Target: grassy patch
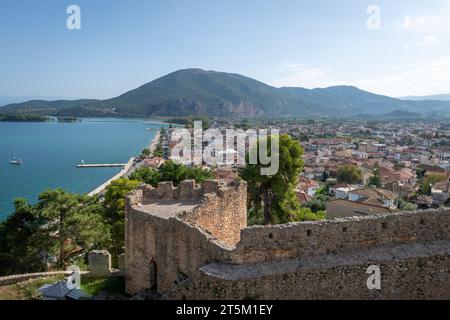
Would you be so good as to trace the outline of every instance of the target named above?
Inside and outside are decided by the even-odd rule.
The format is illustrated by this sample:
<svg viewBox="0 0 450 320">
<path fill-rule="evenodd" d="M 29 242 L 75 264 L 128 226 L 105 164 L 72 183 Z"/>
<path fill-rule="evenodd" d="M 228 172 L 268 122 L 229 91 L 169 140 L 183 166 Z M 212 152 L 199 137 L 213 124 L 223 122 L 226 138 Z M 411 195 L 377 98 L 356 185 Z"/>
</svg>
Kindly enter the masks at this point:
<svg viewBox="0 0 450 320">
<path fill-rule="evenodd" d="M 44 278 L 40 278 L 17 283 L 16 286 L 23 296 L 23 300 L 38 300 L 42 299 L 42 297 L 38 290 L 41 286 L 48 284 L 52 284 L 60 280 L 64 279 L 64 275 L 60 275 L 62 276 L 57 276 Z"/>
<path fill-rule="evenodd" d="M 0 300 L 38 300 L 42 299 L 42 298 L 38 290 L 42 285 L 51 284 L 64 278 L 63 274 L 61 276 L 48 277 L 29 280 L 10 285 L 0 287 Z"/>
<path fill-rule="evenodd" d="M 38 290 L 41 286 L 48 284 L 52 284 L 65 278 L 63 275 L 51 277 L 41 278 L 26 281 L 15 284 L 0 287 L 0 300 L 41 300 L 42 297 Z M 81 275 L 81 289 L 90 295 L 94 296 L 103 291 L 113 295 L 121 295 L 126 296 L 125 289 L 125 279 L 122 277 L 112 277 L 102 278 L 92 277 L 85 275 Z"/>
<path fill-rule="evenodd" d="M 81 289 L 87 293 L 91 295 L 96 295 L 102 291 L 106 291 L 110 294 L 116 294 L 125 295 L 125 279 L 122 277 L 116 277 L 98 278 L 86 276 L 81 276 Z"/>
</svg>

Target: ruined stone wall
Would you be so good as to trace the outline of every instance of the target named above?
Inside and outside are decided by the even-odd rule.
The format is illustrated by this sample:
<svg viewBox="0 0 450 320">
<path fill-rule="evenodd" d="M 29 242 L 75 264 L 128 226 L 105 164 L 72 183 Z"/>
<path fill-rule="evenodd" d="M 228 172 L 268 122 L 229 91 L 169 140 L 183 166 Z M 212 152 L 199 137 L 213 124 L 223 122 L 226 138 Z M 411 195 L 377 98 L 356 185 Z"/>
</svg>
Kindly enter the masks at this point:
<svg viewBox="0 0 450 320">
<path fill-rule="evenodd" d="M 190 283 L 182 286 L 168 298 L 175 299 L 224 299 L 231 300 L 252 299 L 299 300 L 324 299 L 338 300 L 355 299 L 450 299 L 450 253 L 449 249 L 430 255 L 419 255 L 403 258 L 377 259 L 373 257 L 366 261 L 353 261 L 351 256 L 334 257 L 335 260 L 341 260 L 350 259 L 349 263 L 327 264 L 333 257 L 322 257 L 313 261 L 306 261 L 304 268 L 301 261 L 292 261 L 284 264 L 264 265 L 259 269 L 268 269 L 272 271 L 253 276 L 252 268 L 258 270 L 258 266 L 246 266 L 245 270 L 235 270 L 233 266 L 214 266 L 219 270 L 226 274 L 233 270 L 235 277 L 227 279 L 209 274 L 212 268 L 208 268 L 208 273 L 204 272 L 197 273 Z M 378 265 L 381 271 L 381 289 L 370 290 L 367 286 L 368 277 L 367 268 L 372 265 Z"/>
<path fill-rule="evenodd" d="M 215 192 L 206 194 L 200 206 L 194 210 L 191 217 L 185 217 L 186 222 L 190 219 L 199 225 L 205 230 L 210 233 L 223 243 L 230 246 L 235 246 L 240 240 L 241 230 L 247 227 L 247 199 L 246 184 L 241 182 L 235 182 L 219 188 Z"/>
<path fill-rule="evenodd" d="M 157 189 L 146 186 L 128 195 L 126 202 L 126 229 L 125 233 L 126 259 L 126 276 L 127 292 L 136 293 L 156 285 L 159 292 L 167 293 L 198 271 L 199 267 L 214 261 L 231 261 L 229 253 L 232 249 L 231 244 L 239 240 L 240 234 L 239 226 L 245 227 L 246 217 L 245 203 L 246 197 L 246 188 L 245 183 L 228 184 L 222 187 L 216 182 L 207 182 L 201 187 L 189 182 L 181 183 L 180 188 L 173 188 L 171 183 L 160 184 Z M 199 206 L 192 211 L 183 213 L 179 216 L 165 219 L 143 212 L 139 208 L 140 204 L 169 199 L 178 200 L 192 200 L 192 196 L 199 200 Z M 228 227 L 220 229 L 220 224 L 208 221 L 208 219 L 217 219 Z M 157 284 L 155 284 L 153 265 L 156 265 Z M 218 192 L 222 188 L 227 189 L 225 193 Z M 212 212 L 208 209 L 211 205 L 215 208 Z M 242 200 L 244 204 L 235 203 Z M 233 218 L 237 218 L 234 226 Z M 244 195 L 238 194 L 244 192 Z"/>
<path fill-rule="evenodd" d="M 180 183 L 179 188 L 174 188 L 172 182 L 165 182 L 159 183 L 157 189 L 150 186 L 145 186 L 140 201 L 143 203 L 151 203 L 159 200 L 190 201 L 199 201 L 198 207 L 191 212 L 187 212 L 179 217 L 191 224 L 200 226 L 204 230 L 214 236 L 224 244 L 234 246 L 240 239 L 240 231 L 247 227 L 247 196 L 246 183 L 238 180 L 224 183 L 220 183 L 212 180 L 206 181 L 201 185 L 196 185 L 194 180 L 187 180 Z"/>
<path fill-rule="evenodd" d="M 108 276 L 112 273 L 111 262 L 111 255 L 108 251 L 102 250 L 95 250 L 90 252 L 88 256 L 89 263 L 89 267 L 92 276 L 97 277 L 103 277 Z"/>
<path fill-rule="evenodd" d="M 150 185 L 146 185 L 141 188 L 142 192 L 139 201 L 145 202 L 153 202 L 157 200 L 201 200 L 206 194 L 215 193 L 221 188 L 226 187 L 230 184 L 233 185 L 233 182 L 224 184 L 214 180 L 210 180 L 206 181 L 200 185 L 196 184 L 194 180 L 186 180 L 181 182 L 179 187 L 174 187 L 172 182 L 159 182 L 157 188 L 155 188 Z"/>
<path fill-rule="evenodd" d="M 32 279 L 45 278 L 53 277 L 58 276 L 68 276 L 72 273 L 69 271 L 54 271 L 50 272 L 33 273 L 23 274 L 19 274 L 0 277 L 0 287 L 18 283 L 21 282 L 27 281 Z M 80 273 L 83 275 L 89 274 L 89 272 L 88 271 L 84 271 Z"/>
<path fill-rule="evenodd" d="M 126 200 L 126 279 L 128 293 L 135 293 L 151 287 L 154 280 L 152 275 L 153 261 L 157 264 L 157 290 L 167 298 L 208 299 L 242 299 L 246 298 L 273 299 L 389 299 L 450 298 L 449 276 L 450 256 L 450 210 L 446 209 L 350 218 L 319 222 L 307 222 L 273 226 L 262 226 L 245 228 L 246 221 L 243 217 L 246 193 L 243 183 L 222 185 L 212 181 L 200 187 L 191 182 L 185 182 L 178 189 L 169 184 L 163 184 L 157 189 L 145 187 L 130 194 Z M 195 198 L 200 204 L 193 210 L 168 219 L 160 218 L 139 210 L 141 204 L 154 202 L 166 198 L 180 201 Z M 369 265 L 379 265 L 382 272 L 382 290 L 368 290 L 366 269 Z"/>
<path fill-rule="evenodd" d="M 133 215 L 132 219 L 127 218 L 126 255 L 126 280 L 127 292 L 136 293 L 154 286 L 161 292 L 169 292 L 177 284 L 181 283 L 189 275 L 197 272 L 200 267 L 213 261 L 229 261 L 224 253 L 226 249 L 212 237 L 199 229 L 187 224 L 176 218 L 171 218 L 167 220 L 152 216 L 139 211 L 128 211 L 127 216 Z M 151 267 L 154 262 L 157 266 L 156 275 L 158 283 L 154 283 Z"/>
<path fill-rule="evenodd" d="M 378 215 L 314 222 L 295 223 L 283 225 L 250 227 L 241 231 L 241 240 L 238 244 L 233 257 L 235 263 L 252 263 L 316 255 L 333 254 L 355 250 L 363 250 L 378 246 L 393 245 L 404 243 L 450 239 L 450 209 L 444 210 L 432 210 Z"/>
<path fill-rule="evenodd" d="M 205 299 L 450 299 L 450 210 L 430 210 L 416 212 L 319 222 L 312 222 L 266 227 L 255 227 L 242 230 L 241 241 L 232 252 L 232 262 L 216 262 L 203 266 L 190 281 L 179 287 L 170 298 Z M 381 290 L 369 290 L 367 286 L 367 267 L 377 265 L 381 271 Z"/>
</svg>

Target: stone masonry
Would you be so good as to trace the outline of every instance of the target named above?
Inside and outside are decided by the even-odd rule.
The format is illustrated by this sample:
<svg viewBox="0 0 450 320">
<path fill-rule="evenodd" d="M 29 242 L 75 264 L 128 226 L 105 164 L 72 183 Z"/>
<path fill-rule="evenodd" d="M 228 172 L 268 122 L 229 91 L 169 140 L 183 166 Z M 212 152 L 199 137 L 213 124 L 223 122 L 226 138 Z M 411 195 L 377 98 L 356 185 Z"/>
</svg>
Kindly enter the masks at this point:
<svg viewBox="0 0 450 320">
<path fill-rule="evenodd" d="M 450 209 L 388 214 L 315 222 L 292 223 L 284 225 L 247 227 L 246 183 L 238 180 L 230 182 L 207 181 L 201 186 L 192 181 L 184 181 L 177 189 L 170 183 L 160 183 L 157 188 L 144 186 L 128 195 L 126 199 L 126 229 L 125 242 L 126 285 L 128 293 L 133 294 L 149 289 L 155 290 L 168 299 L 410 299 L 450 299 Z M 368 290 L 367 285 L 367 268 L 373 265 L 380 267 L 382 285 L 380 290 Z"/>
<path fill-rule="evenodd" d="M 90 270 L 92 276 L 101 277 L 109 276 L 111 273 L 111 255 L 108 251 L 102 250 L 94 250 L 89 253 L 88 258 Z"/>
</svg>

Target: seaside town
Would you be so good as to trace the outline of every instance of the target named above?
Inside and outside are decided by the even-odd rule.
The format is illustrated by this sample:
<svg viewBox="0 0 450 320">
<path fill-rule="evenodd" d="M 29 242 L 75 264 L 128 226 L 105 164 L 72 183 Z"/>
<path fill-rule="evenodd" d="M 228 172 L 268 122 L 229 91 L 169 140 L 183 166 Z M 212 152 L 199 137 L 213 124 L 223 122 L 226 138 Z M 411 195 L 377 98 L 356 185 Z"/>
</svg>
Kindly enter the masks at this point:
<svg viewBox="0 0 450 320">
<path fill-rule="evenodd" d="M 286 134 L 299 141 L 304 151 L 303 157 L 304 163 L 297 188 L 295 190 L 299 203 L 316 211 L 325 211 L 328 219 L 421 209 L 436 208 L 446 205 L 449 201 L 450 153 L 450 123 L 418 122 L 414 123 L 398 121 L 371 122 L 355 121 L 321 121 L 317 120 L 298 124 L 277 123 L 268 127 L 280 129 L 280 134 Z M 181 139 L 172 135 L 174 129 L 170 128 L 161 135 L 160 156 L 143 157 L 143 166 L 157 168 L 165 161 L 171 159 L 172 149 Z M 224 165 L 214 168 L 219 179 L 235 179 L 238 175 L 239 166 Z M 243 128 L 239 123 L 218 121 L 212 123 L 210 127 L 224 131 L 231 128 Z M 245 129 L 252 128 L 257 129 L 260 125 L 246 123 Z M 224 141 L 224 154 L 237 151 L 226 149 Z M 204 162 L 204 168 L 209 166 Z"/>
<path fill-rule="evenodd" d="M 158 300 L 167 299 L 242 299 L 253 293 L 260 298 L 313 299 L 373 296 L 363 287 L 330 294 L 319 285 L 326 278 L 312 274 L 310 291 L 294 291 L 301 287 L 302 278 L 285 265 L 276 266 L 306 254 L 314 266 L 315 257 L 324 254 L 332 260 L 337 255 L 362 252 L 370 254 L 370 248 L 380 248 L 388 255 L 402 249 L 392 246 L 402 242 L 411 253 L 411 261 L 416 261 L 416 246 L 430 240 L 440 250 L 447 250 L 446 235 L 447 207 L 450 203 L 449 183 L 450 173 L 450 123 L 429 121 L 299 120 L 267 119 L 261 120 L 188 117 L 180 123 L 179 119 L 167 119 L 165 124 L 155 124 L 145 130 L 154 132 L 152 141 L 140 154 L 130 159 L 116 175 L 88 194 L 86 198 L 56 190 L 43 193 L 34 207 L 18 203 L 15 215 L 22 214 L 20 210 L 41 210 L 54 202 L 63 203 L 66 196 L 91 212 L 93 233 L 85 235 L 76 231 L 55 252 L 53 247 L 39 246 L 45 257 L 38 259 L 35 270 L 58 270 L 74 262 L 82 266 L 84 285 L 72 290 L 66 286 L 74 274 L 61 271 L 51 273 L 16 274 L 0 278 L 0 287 L 12 292 L 29 290 L 24 278 L 38 284 L 40 277 L 47 280 L 33 290 L 44 300 L 116 299 Z M 287 154 L 280 153 L 280 162 L 289 167 L 295 161 L 295 172 L 282 168 L 273 176 L 266 177 L 271 183 L 283 175 L 290 175 L 288 185 L 283 183 L 277 200 L 275 183 L 270 198 L 264 198 L 264 177 L 239 156 L 239 136 L 244 143 L 247 157 L 254 146 L 250 136 L 266 130 L 269 136 L 279 133 L 280 144 L 289 150 Z M 273 262 L 266 270 L 266 279 L 252 284 L 245 272 L 229 270 L 228 254 L 233 254 L 232 263 L 256 272 L 260 263 Z M 203 157 L 199 164 L 192 160 L 196 148 L 190 144 L 191 157 L 184 158 L 178 149 L 186 137 L 191 144 L 200 136 Z M 210 128 L 224 141 L 214 144 L 219 161 L 212 163 L 205 160 L 204 154 L 216 139 L 205 133 Z M 266 282 L 276 280 L 280 271 L 292 280 L 278 279 L 288 291 L 279 289 L 266 290 Z M 205 241 L 214 251 L 197 251 L 185 246 L 185 241 Z M 330 287 L 343 280 L 339 273 L 325 266 Z M 41 230 L 50 243 L 58 240 L 54 235 L 65 231 L 65 226 L 55 225 L 51 233 Z M 392 287 L 397 297 L 415 297 L 423 294 Z M 438 298 L 447 296 L 446 290 L 438 291 L 427 282 L 425 291 Z M 233 273 L 234 282 L 215 279 L 223 270 Z M 111 166 L 116 164 L 82 164 L 77 166 L 81 171 L 98 166 Z M 260 236 L 291 240 L 267 244 Z M 367 258 L 362 257 L 350 267 L 358 273 L 358 263 L 367 263 Z M 179 282 L 179 271 L 185 268 L 184 276 L 194 282 Z M 70 239 L 77 235 L 86 242 L 78 245 Z M 26 289 L 14 289 L 10 283 L 24 283 Z M 89 287 L 100 278 L 102 283 L 96 290 Z M 121 288 L 117 293 L 107 288 L 112 283 Z M 391 267 L 396 269 L 403 260 L 395 258 Z M 184 226 L 192 228 L 181 235 L 176 230 Z M 150 245 L 157 251 L 138 251 Z M 96 247 L 104 250 L 93 250 L 91 241 L 98 241 Z M 12 261 L 16 259 L 5 251 L 4 256 Z M 429 225 L 437 231 L 430 238 Z M 433 268 L 445 263 L 445 259 L 437 261 Z M 278 209 L 287 200 L 290 207 Z M 166 261 L 166 256 L 176 256 L 173 261 Z M 190 255 L 200 255 L 197 260 L 190 260 Z M 416 288 L 417 284 L 408 281 L 406 285 Z M 35 259 L 35 253 L 31 251 L 28 259 Z M 347 281 L 358 283 L 358 276 Z M 428 248 L 417 249 L 427 255 Z M 428 271 L 419 266 L 418 273 Z M 246 254 L 249 246 L 254 254 Z M 330 243 L 323 238 L 336 239 Z M 306 246 L 297 253 L 298 246 Z M 48 196 L 55 198 L 46 203 Z M 435 259 L 432 253 L 427 259 Z"/>
<path fill-rule="evenodd" d="M 280 300 L 450 300 L 450 26 L 450 0 L 412 1 L 381 1 L 375 4 L 347 0 L 325 4 L 298 0 L 252 2 L 210 1 L 116 1 L 109 3 L 82 0 L 72 4 L 49 0 L 34 7 L 19 1 L 3 0 L 0 34 L 9 46 L 4 52 L 0 96 L 0 300 L 148 300 L 152 305 L 141 304 L 146 311 L 202 318 L 275 315 L 305 311 L 298 303 L 278 304 Z M 311 307 L 315 315 L 327 309 L 336 314 L 336 309 Z M 174 300 L 172 304 L 156 304 L 161 300 Z"/>
</svg>

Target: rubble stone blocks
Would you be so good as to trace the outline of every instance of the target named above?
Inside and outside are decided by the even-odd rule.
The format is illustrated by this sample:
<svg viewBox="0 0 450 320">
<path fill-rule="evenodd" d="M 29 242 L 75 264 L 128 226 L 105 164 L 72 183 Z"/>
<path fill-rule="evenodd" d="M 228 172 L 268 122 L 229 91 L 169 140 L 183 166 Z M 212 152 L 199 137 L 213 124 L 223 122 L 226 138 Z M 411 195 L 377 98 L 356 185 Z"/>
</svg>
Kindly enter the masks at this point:
<svg viewBox="0 0 450 320">
<path fill-rule="evenodd" d="M 98 250 L 94 251 L 91 251 L 88 256 L 90 272 L 90 275 L 97 277 L 102 277 L 109 276 L 111 272 L 111 255 L 108 251 L 102 250 Z"/>
<path fill-rule="evenodd" d="M 173 183 L 171 182 L 160 182 L 157 189 L 158 197 L 161 199 L 173 199 L 174 196 L 173 191 Z"/>
<path fill-rule="evenodd" d="M 180 184 L 180 199 L 189 200 L 189 199 L 193 199 L 196 197 L 195 190 L 195 181 L 193 180 L 185 180 L 187 181 L 182 181 Z"/>
</svg>

